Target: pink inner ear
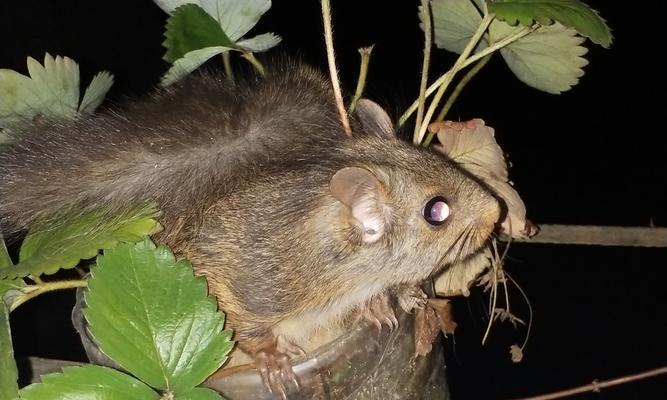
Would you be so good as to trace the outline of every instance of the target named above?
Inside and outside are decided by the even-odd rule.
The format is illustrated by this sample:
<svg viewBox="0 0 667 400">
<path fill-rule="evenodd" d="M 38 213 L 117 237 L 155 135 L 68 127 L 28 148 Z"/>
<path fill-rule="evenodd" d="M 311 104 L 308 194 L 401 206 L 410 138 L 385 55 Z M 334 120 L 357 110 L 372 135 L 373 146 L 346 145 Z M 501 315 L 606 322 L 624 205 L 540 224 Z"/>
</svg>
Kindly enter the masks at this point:
<svg viewBox="0 0 667 400">
<path fill-rule="evenodd" d="M 384 207 L 381 200 L 383 196 L 380 189 L 381 185 L 377 178 L 369 171 L 363 168 L 355 167 L 347 167 L 341 169 L 335 173 L 330 182 L 330 190 L 332 195 L 351 210 L 352 216 L 356 220 L 363 230 L 362 239 L 364 243 L 372 243 L 381 238 L 385 231 L 385 226 L 386 222 L 384 212 Z"/>
<path fill-rule="evenodd" d="M 373 243 L 380 239 L 384 233 L 385 229 L 385 223 L 384 216 L 378 207 L 377 200 L 369 196 L 362 196 L 354 205 L 352 208 L 352 216 L 359 222 L 363 229 L 362 240 L 365 243 Z"/>
</svg>

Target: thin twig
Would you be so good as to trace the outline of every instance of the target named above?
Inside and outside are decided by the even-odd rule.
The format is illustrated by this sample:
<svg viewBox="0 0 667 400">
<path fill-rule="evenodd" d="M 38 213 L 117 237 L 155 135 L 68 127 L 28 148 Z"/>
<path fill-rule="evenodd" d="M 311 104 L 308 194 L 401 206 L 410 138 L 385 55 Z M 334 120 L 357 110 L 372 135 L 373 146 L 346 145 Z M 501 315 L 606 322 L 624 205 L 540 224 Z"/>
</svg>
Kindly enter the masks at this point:
<svg viewBox="0 0 667 400">
<path fill-rule="evenodd" d="M 372 45 L 367 47 L 359 48 L 358 51 L 361 55 L 360 70 L 355 93 L 350 104 L 348 109 L 348 113 L 353 113 L 356 106 L 356 104 L 361 97 L 363 93 L 365 86 L 368 69 L 369 64 L 371 55 L 374 45 Z"/>
<path fill-rule="evenodd" d="M 600 382 L 594 381 L 590 384 L 584 385 L 576 388 L 564 390 L 548 394 L 522 398 L 514 400 L 551 400 L 588 392 L 599 392 L 601 389 L 613 386 L 627 383 L 667 373 L 667 366 L 662 367 L 635 374 Z"/>
<path fill-rule="evenodd" d="M 413 142 L 415 145 L 419 145 L 419 133 L 422 123 L 428 123 L 428 121 L 423 121 L 425 105 L 425 95 L 428 82 L 428 73 L 430 62 L 430 57 L 432 45 L 432 28 L 430 6 L 430 0 L 421 0 L 420 12 L 422 13 L 422 19 L 424 26 L 424 55 L 421 76 L 417 114 L 413 136 Z"/>
<path fill-rule="evenodd" d="M 322 13 L 323 19 L 325 41 L 327 53 L 327 57 L 334 94 L 341 122 L 347 136 L 351 137 L 352 135 L 349 119 L 347 114 L 345 108 L 336 67 L 333 43 L 333 37 L 331 19 L 331 15 L 330 0 L 321 0 Z"/>
<path fill-rule="evenodd" d="M 617 246 L 642 247 L 667 247 L 667 228 L 633 227 L 603 226 L 559 225 L 540 225 L 540 230 L 538 234 L 528 239 L 514 238 L 513 242 L 530 243 L 567 244 L 586 245 Z"/>
</svg>

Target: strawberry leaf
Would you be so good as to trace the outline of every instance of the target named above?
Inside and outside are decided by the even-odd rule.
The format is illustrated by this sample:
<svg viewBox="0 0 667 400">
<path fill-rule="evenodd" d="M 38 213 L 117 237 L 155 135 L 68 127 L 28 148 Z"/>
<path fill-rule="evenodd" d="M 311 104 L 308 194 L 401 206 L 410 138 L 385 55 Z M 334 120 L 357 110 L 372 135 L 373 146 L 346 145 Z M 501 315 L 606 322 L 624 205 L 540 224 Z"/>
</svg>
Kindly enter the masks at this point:
<svg viewBox="0 0 667 400">
<path fill-rule="evenodd" d="M 176 82 L 197 68 L 211 58 L 217 55 L 234 49 L 222 46 L 215 46 L 191 51 L 187 53 L 181 58 L 175 61 L 172 66 L 163 77 L 160 83 L 164 88 Z"/>
<path fill-rule="evenodd" d="M 101 104 L 106 94 L 113 84 L 114 80 L 112 75 L 105 71 L 103 71 L 95 75 L 86 90 L 79 106 L 79 112 L 82 114 L 92 114 L 97 107 Z"/>
<path fill-rule="evenodd" d="M 557 22 L 548 26 L 542 26 L 531 34 L 522 38 L 500 50 L 501 54 L 509 67 L 519 80 L 534 88 L 553 94 L 559 94 L 570 89 L 578 83 L 579 79 L 584 73 L 582 68 L 589 63 L 583 56 L 589 51 L 581 45 L 584 39 L 576 34 L 575 30 L 567 28 Z M 491 24 L 490 32 L 491 38 L 500 38 L 509 34 L 514 29 L 503 23 Z"/>
<path fill-rule="evenodd" d="M 14 358 L 13 348 L 9 320 L 9 311 L 6 304 L 0 299 L 0 399 L 18 399 L 18 386 L 17 382 L 18 376 L 17 367 Z M 0 287 L 0 296 L 3 288 Z M 0 281 L 0 285 L 4 282 Z"/>
<path fill-rule="evenodd" d="M 186 261 L 177 261 L 171 251 L 165 246 L 156 247 L 149 239 L 136 244 L 122 244 L 106 251 L 98 257 L 97 266 L 93 267 L 85 299 L 87 305 L 84 314 L 89 324 L 89 330 L 102 351 L 125 369 L 154 388 L 177 394 L 191 390 L 222 365 L 233 344 L 230 340 L 231 331 L 222 331 L 225 316 L 217 310 L 217 304 L 214 298 L 207 295 L 207 285 L 204 277 L 194 277 L 191 265 Z"/>
<path fill-rule="evenodd" d="M 58 56 L 54 57 L 47 53 L 44 58 L 43 65 L 31 57 L 26 60 L 30 78 L 14 71 L 0 68 L 0 128 L 5 128 L 17 124 L 28 122 L 33 118 L 40 115 L 57 118 L 72 119 L 76 117 L 81 113 L 91 113 L 100 103 L 113 82 L 111 75 L 106 72 L 99 74 L 95 78 L 87 90 L 83 100 L 79 106 L 80 86 L 79 65 L 70 58 Z"/>
<path fill-rule="evenodd" d="M 51 400 L 55 399 L 82 400 L 92 399 L 101 400 L 144 400 L 161 399 L 160 395 L 138 380 L 124 373 L 105 367 L 89 365 L 82 367 L 74 367 L 64 368 L 62 373 L 55 373 L 42 376 L 42 382 L 27 386 L 20 391 L 21 400 Z"/>
<path fill-rule="evenodd" d="M 488 4 L 489 12 L 494 13 L 497 19 L 505 21 L 511 25 L 519 24 L 530 27 L 535 21 L 543 25 L 547 25 L 556 20 L 564 26 L 576 29 L 579 34 L 588 38 L 593 42 L 607 48 L 611 45 L 613 38 L 611 32 L 604 19 L 599 16 L 597 12 L 579 0 L 498 0 Z"/>
<path fill-rule="evenodd" d="M 154 0 L 165 12 L 172 14 L 176 9 L 185 4 L 193 3 L 201 7 L 207 14 L 213 18 L 226 33 L 231 41 L 236 41 L 244 35 L 252 28 L 256 25 L 262 15 L 271 8 L 271 0 Z"/>
<path fill-rule="evenodd" d="M 51 218 L 37 222 L 24 241 L 19 253 L 19 263 L 13 267 L 0 269 L 0 278 L 19 278 L 32 275 L 52 274 L 62 268 L 73 268 L 83 259 L 88 259 L 97 255 L 99 249 L 109 248 L 120 242 L 135 242 L 159 230 L 160 226 L 153 218 L 157 215 L 157 211 L 151 207 L 141 207 L 127 210 L 113 216 L 109 216 L 103 211 L 97 211 L 75 216 L 65 215 L 55 218 Z"/>
<path fill-rule="evenodd" d="M 173 63 L 184 56 L 191 51 L 209 47 L 218 47 L 235 48 L 234 44 L 229 38 L 215 19 L 202 8 L 196 4 L 185 4 L 175 9 L 173 13 L 168 19 L 165 34 L 166 40 L 162 43 L 167 50 L 163 58 L 170 63 Z"/>
</svg>

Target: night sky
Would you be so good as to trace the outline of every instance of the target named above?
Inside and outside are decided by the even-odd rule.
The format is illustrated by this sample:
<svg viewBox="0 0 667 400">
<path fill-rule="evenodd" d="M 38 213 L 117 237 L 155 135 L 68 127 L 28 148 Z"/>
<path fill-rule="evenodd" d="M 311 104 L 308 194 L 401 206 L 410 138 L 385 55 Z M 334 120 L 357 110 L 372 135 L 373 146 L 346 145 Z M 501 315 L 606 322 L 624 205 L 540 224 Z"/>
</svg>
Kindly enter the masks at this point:
<svg viewBox="0 0 667 400">
<path fill-rule="evenodd" d="M 578 224 L 635 226 L 667 226 L 667 162 L 664 157 L 664 62 L 658 61 L 663 45 L 656 39 L 664 36 L 658 25 L 659 2 L 642 2 L 641 10 L 616 1 L 587 1 L 608 21 L 616 40 L 609 51 L 587 42 L 589 63 L 579 84 L 570 91 L 556 96 L 540 92 L 518 81 L 497 55 L 466 89 L 448 117 L 459 121 L 480 117 L 496 129 L 496 137 L 513 164 L 510 175 L 527 206 L 530 219 L 538 224 Z M 507 348 L 523 339 L 525 331 L 498 324 L 486 346 L 480 344 L 486 325 L 486 295 L 476 290 L 469 298 L 455 300 L 455 313 L 460 328 L 446 344 L 449 376 L 453 399 L 506 399 L 553 391 L 667 365 L 667 292 L 665 288 L 667 249 L 614 248 L 513 244 L 506 267 L 528 295 L 534 311 L 533 329 L 523 363 L 511 364 Z M 98 70 L 110 70 L 117 80 L 109 97 L 116 102 L 151 89 L 166 70 L 161 43 L 166 15 L 150 0 L 83 1 L 69 0 L 51 1 L 24 0 L 0 2 L 0 67 L 26 72 L 26 55 L 42 61 L 44 52 L 72 57 L 80 64 L 84 83 Z M 375 43 L 366 93 L 396 115 L 417 96 L 423 36 L 418 27 L 417 1 L 333 1 L 336 44 L 344 88 L 354 89 L 358 67 L 357 48 Z M 82 357 L 66 315 L 74 293 L 44 296 L 11 314 L 17 353 L 72 359 Z M 319 4 L 317 0 L 277 1 L 253 32 L 273 31 L 285 39 L 273 53 L 296 55 L 317 66 L 325 67 Z M 603 399 L 666 398 L 667 376 L 577 397 Z M 442 74 L 455 58 L 449 52 L 434 50 L 432 72 Z M 517 291 L 511 293 L 518 315 L 527 319 L 525 306 Z M 60 337 L 56 345 L 49 336 L 33 334 L 47 329 Z"/>
</svg>

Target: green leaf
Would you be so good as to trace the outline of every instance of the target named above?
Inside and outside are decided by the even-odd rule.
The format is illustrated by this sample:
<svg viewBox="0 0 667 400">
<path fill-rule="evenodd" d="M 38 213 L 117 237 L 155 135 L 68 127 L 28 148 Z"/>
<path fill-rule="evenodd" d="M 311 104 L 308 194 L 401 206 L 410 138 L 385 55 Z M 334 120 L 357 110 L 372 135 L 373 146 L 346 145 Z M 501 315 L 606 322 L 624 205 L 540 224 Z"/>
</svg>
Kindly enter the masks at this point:
<svg viewBox="0 0 667 400">
<path fill-rule="evenodd" d="M 161 81 L 161 86 L 166 87 L 178 81 L 207 61 L 214 56 L 234 49 L 228 47 L 219 46 L 215 47 L 208 47 L 201 49 L 188 52 L 181 58 L 175 61 L 172 66 L 163 77 Z"/>
<path fill-rule="evenodd" d="M 258 21 L 263 14 L 271 8 L 271 0 L 154 0 L 164 11 L 171 14 L 179 7 L 184 4 L 194 3 L 200 6 L 207 14 L 213 18 L 229 37 L 231 41 L 236 41 L 248 32 Z"/>
<path fill-rule="evenodd" d="M 227 36 L 216 20 L 197 4 L 185 4 L 175 9 L 173 13 L 168 19 L 165 34 L 166 40 L 162 43 L 167 50 L 163 58 L 168 62 L 173 63 L 177 60 L 183 57 L 189 52 L 207 47 L 221 46 L 229 48 L 235 47 L 234 43 Z"/>
<path fill-rule="evenodd" d="M 81 367 L 72 367 L 64 368 L 62 373 L 55 373 L 42 376 L 42 382 L 30 385 L 20 390 L 21 400 L 52 400 L 56 399 L 79 400 L 144 400 L 161 399 L 160 395 L 138 380 L 126 374 L 106 367 L 89 365 Z"/>
<path fill-rule="evenodd" d="M 194 277 L 191 265 L 185 260 L 177 262 L 171 251 L 165 246 L 156 247 L 149 239 L 136 244 L 123 244 L 105 251 L 98 259 L 97 266 L 92 268 L 86 299 L 88 307 L 84 311 L 91 332 L 102 351 L 125 369 L 154 388 L 179 393 L 188 391 L 200 383 L 223 364 L 233 344 L 230 340 L 231 332 L 222 330 L 225 316 L 218 311 L 215 299 L 207 295 L 207 285 L 204 277 Z"/>
<path fill-rule="evenodd" d="M 109 215 L 104 211 L 96 211 L 78 215 L 63 215 L 36 223 L 24 241 L 19 253 L 19 263 L 12 268 L 7 268 L 0 270 L 0 278 L 18 278 L 30 275 L 52 274 L 61 268 L 72 268 L 78 264 L 81 259 L 88 259 L 97 255 L 99 249 L 107 249 L 121 242 L 135 242 L 159 230 L 160 226 L 154 219 L 158 212 L 152 207 L 142 207 L 125 210 L 115 215 Z"/>
<path fill-rule="evenodd" d="M 511 25 L 519 24 L 526 26 L 530 26 L 536 21 L 545 26 L 555 20 L 565 26 L 574 28 L 583 36 L 587 37 L 595 43 L 607 48 L 611 45 L 613 38 L 611 32 L 604 19 L 599 16 L 597 12 L 579 0 L 500 0 L 489 3 L 489 12 L 494 13 L 497 19 L 506 21 Z"/>
<path fill-rule="evenodd" d="M 0 399 L 7 400 L 18 399 L 18 383 L 17 385 L 18 374 L 16 364 L 14 358 L 13 348 L 9 320 L 9 312 L 5 303 L 0 299 Z M 0 287 L 0 294 L 2 290 Z"/>
<path fill-rule="evenodd" d="M 588 50 L 580 44 L 585 40 L 576 34 L 577 32 L 558 23 L 547 26 L 542 26 L 532 33 L 501 49 L 500 51 L 507 64 L 518 79 L 530 86 L 549 93 L 558 94 L 569 89 L 578 83 L 579 79 L 585 73 L 581 68 L 589 63 L 583 56 Z M 491 24 L 489 30 L 491 38 L 495 42 L 508 35 L 518 28 L 513 28 L 502 22 Z"/>
<path fill-rule="evenodd" d="M 237 42 L 237 46 L 252 52 L 262 52 L 267 50 L 275 46 L 280 43 L 282 39 L 278 36 L 272 33 L 266 33 L 254 37 L 249 39 L 245 39 Z"/>
<path fill-rule="evenodd" d="M 29 122 L 36 116 L 42 115 L 50 117 L 72 119 L 79 115 L 80 78 L 78 64 L 68 57 L 52 56 L 46 52 L 43 65 L 28 56 L 27 65 L 30 77 L 25 76 L 11 70 L 0 69 L 0 128 L 5 128 L 18 124 L 23 124 Z M 87 91 L 81 106 L 82 112 L 90 113 L 100 103 L 110 84 L 110 79 L 96 78 Z"/>
<path fill-rule="evenodd" d="M 188 391 L 181 393 L 176 393 L 174 397 L 175 400 L 219 400 L 223 399 L 221 395 L 211 389 L 205 388 L 195 388 Z"/>
<path fill-rule="evenodd" d="M 78 107 L 79 91 L 79 69 L 78 64 L 68 57 L 55 56 L 55 58 L 46 52 L 43 65 L 31 57 L 27 58 L 27 67 L 38 94 L 44 103 L 48 108 L 42 111 L 45 115 L 68 118 L 72 118 L 76 115 L 76 111 Z"/>
<path fill-rule="evenodd" d="M 12 70 L 4 69 L 0 69 L 0 127 L 4 128 L 18 123 L 22 123 L 43 112 L 43 110 L 48 109 L 47 103 L 38 95 L 38 91 L 31 79 Z"/>
<path fill-rule="evenodd" d="M 92 114 L 97 107 L 101 104 L 108 91 L 114 83 L 113 75 L 105 71 L 103 71 L 96 74 L 87 88 L 85 92 L 78 111 L 83 114 Z"/>
<path fill-rule="evenodd" d="M 449 51 L 460 54 L 464 49 L 482 21 L 482 17 L 477 9 L 470 0 L 431 0 L 431 7 L 433 23 L 434 38 L 434 42 L 438 48 L 443 48 Z M 419 12 L 420 19 L 423 13 Z M 423 30 L 423 20 L 421 25 Z"/>
<path fill-rule="evenodd" d="M 0 302 L 4 301 L 4 304 L 11 308 L 14 303 L 16 297 L 22 294 L 22 289 L 26 286 L 25 282 L 21 279 L 2 279 L 0 282 Z"/>
</svg>

